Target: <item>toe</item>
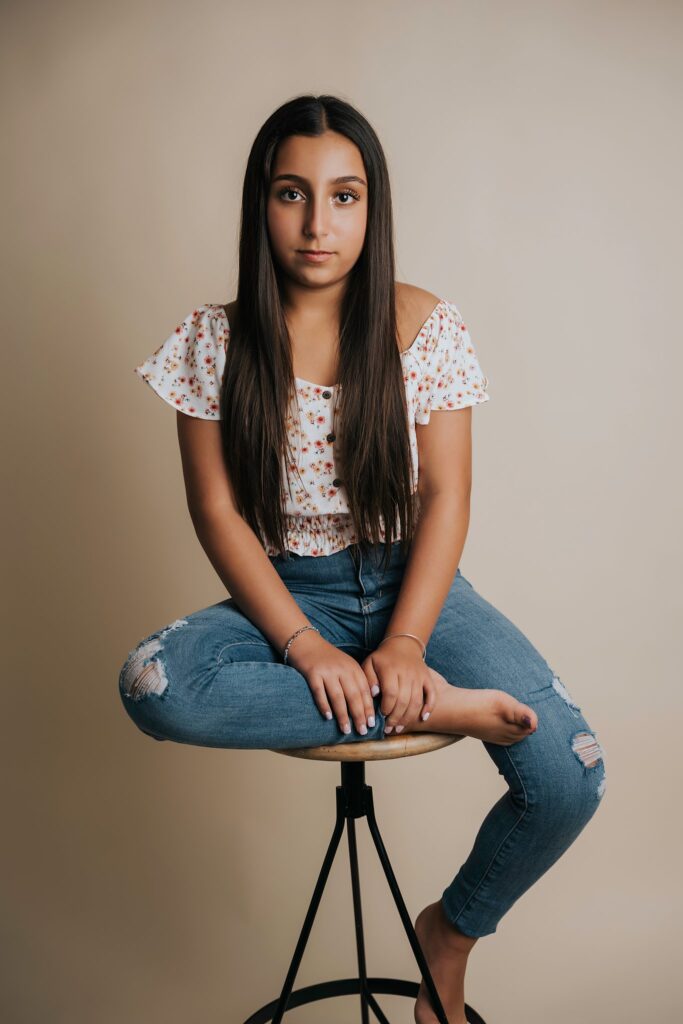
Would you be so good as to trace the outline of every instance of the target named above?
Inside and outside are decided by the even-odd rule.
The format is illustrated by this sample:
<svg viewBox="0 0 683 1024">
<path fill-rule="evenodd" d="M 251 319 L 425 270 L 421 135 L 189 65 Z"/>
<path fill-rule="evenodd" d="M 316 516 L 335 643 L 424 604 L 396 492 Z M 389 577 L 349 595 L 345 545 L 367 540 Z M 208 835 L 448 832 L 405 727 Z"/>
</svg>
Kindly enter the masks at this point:
<svg viewBox="0 0 683 1024">
<path fill-rule="evenodd" d="M 537 723 L 537 717 L 532 709 L 525 705 L 521 705 L 515 717 L 516 722 L 524 728 L 530 730 L 535 730 Z"/>
</svg>

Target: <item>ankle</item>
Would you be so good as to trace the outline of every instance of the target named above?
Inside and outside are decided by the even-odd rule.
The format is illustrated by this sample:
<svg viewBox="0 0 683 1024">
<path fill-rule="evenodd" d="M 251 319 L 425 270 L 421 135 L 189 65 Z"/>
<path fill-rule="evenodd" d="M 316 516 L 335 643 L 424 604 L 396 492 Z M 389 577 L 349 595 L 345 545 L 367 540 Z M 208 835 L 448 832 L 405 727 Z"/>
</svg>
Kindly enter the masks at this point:
<svg viewBox="0 0 683 1024">
<path fill-rule="evenodd" d="M 444 940 L 450 947 L 455 948 L 464 954 L 468 954 L 478 940 L 477 937 L 469 936 L 458 929 L 450 920 L 446 914 L 442 901 L 440 899 L 436 904 L 440 932 Z"/>
</svg>

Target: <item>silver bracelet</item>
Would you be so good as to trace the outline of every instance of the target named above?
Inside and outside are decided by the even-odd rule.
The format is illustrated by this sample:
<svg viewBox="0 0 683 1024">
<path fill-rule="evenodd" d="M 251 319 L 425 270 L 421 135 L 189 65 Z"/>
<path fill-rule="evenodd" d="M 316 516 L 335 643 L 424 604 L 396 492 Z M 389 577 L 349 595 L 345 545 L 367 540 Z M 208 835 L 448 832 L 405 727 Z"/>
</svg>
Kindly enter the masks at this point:
<svg viewBox="0 0 683 1024">
<path fill-rule="evenodd" d="M 422 640 L 416 635 L 409 633 L 404 632 L 400 633 L 390 634 L 387 636 L 385 636 L 378 646 L 380 646 L 383 642 L 391 637 L 400 636 L 407 636 L 417 640 L 422 647 L 423 651 L 423 661 L 427 660 L 426 659 L 426 647 Z"/>
<path fill-rule="evenodd" d="M 288 651 L 294 639 L 303 632 L 307 630 L 314 630 L 319 633 L 320 631 L 315 627 L 311 625 L 303 626 L 293 634 L 289 639 L 284 650 L 283 659 L 284 664 L 288 664 Z"/>
</svg>

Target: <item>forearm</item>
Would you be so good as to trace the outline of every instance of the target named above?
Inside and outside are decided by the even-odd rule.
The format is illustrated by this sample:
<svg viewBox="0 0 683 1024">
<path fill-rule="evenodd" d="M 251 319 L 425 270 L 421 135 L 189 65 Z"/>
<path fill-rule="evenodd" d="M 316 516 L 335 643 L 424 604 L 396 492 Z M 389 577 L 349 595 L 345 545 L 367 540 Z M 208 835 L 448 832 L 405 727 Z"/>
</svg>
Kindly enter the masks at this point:
<svg viewBox="0 0 683 1024">
<path fill-rule="evenodd" d="M 288 640 L 297 629 L 311 624 L 277 573 L 255 533 L 242 517 L 233 512 L 217 511 L 212 512 L 202 511 L 191 516 L 199 542 L 221 580 L 241 611 L 259 628 L 278 651 L 282 652 Z M 293 642 L 291 650 L 310 638 L 319 636 L 308 630 Z"/>
<path fill-rule="evenodd" d="M 417 524 L 398 597 L 390 620 L 385 631 L 385 636 L 399 632 L 407 632 L 418 635 L 426 645 L 438 618 L 458 567 L 469 527 L 469 497 L 439 495 L 422 502 L 420 517 Z M 388 641 L 385 647 L 396 644 L 417 646 L 416 641 L 407 636 Z"/>
</svg>

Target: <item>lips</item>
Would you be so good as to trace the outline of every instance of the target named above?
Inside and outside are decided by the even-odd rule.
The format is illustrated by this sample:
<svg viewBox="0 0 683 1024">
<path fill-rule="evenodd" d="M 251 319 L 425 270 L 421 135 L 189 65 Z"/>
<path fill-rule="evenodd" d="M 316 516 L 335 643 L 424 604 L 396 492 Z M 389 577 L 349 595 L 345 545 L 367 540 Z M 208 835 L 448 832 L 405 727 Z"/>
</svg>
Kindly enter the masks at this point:
<svg viewBox="0 0 683 1024">
<path fill-rule="evenodd" d="M 334 253 L 327 251 L 305 250 L 298 250 L 298 254 L 309 264 L 324 264 L 329 260 Z"/>
</svg>

